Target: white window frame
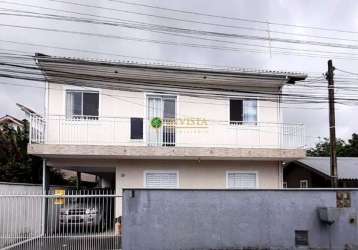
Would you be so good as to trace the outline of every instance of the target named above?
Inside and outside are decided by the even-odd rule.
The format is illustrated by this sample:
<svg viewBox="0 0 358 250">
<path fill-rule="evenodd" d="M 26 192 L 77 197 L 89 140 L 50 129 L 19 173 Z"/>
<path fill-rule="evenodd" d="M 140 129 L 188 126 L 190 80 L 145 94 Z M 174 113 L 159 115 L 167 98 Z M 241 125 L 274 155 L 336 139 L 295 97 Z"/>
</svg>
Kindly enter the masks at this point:
<svg viewBox="0 0 358 250">
<path fill-rule="evenodd" d="M 304 180 L 300 180 L 300 188 L 308 188 L 309 182 L 307 179 L 302 179 Z M 305 187 L 302 186 L 305 185 Z"/>
<path fill-rule="evenodd" d="M 172 94 L 158 93 L 152 92 L 145 92 L 143 93 L 144 97 L 144 120 L 143 124 L 144 128 L 143 133 L 143 141 L 148 144 L 149 142 L 149 135 L 148 137 L 149 131 L 149 122 L 150 124 L 149 117 L 148 106 L 149 104 L 148 99 L 151 97 L 159 96 L 166 97 L 172 97 L 176 99 L 176 104 L 175 109 L 176 107 L 175 119 L 177 119 L 180 111 L 179 110 L 180 95 Z"/>
<path fill-rule="evenodd" d="M 179 171 L 177 170 L 145 170 L 143 173 L 143 187 L 145 188 L 149 188 L 146 185 L 146 176 L 148 173 L 153 174 L 163 173 L 164 174 L 170 174 L 175 173 L 176 175 L 176 187 L 172 188 L 157 188 L 160 189 L 178 189 L 180 187 L 179 182 Z"/>
<path fill-rule="evenodd" d="M 66 99 L 66 95 L 67 91 L 73 91 L 92 92 L 98 92 L 99 97 L 98 112 L 98 119 L 99 121 L 102 114 L 101 110 L 102 106 L 102 89 L 89 87 L 85 87 L 68 85 L 64 85 L 63 88 L 63 112 L 65 119 L 66 117 L 66 104 L 67 106 Z M 92 121 L 96 121 L 98 120 L 89 120 Z"/>
<path fill-rule="evenodd" d="M 256 176 L 256 185 L 255 189 L 258 189 L 259 187 L 259 178 L 258 171 L 226 171 L 226 189 L 237 189 L 235 188 L 230 188 L 229 185 L 229 174 L 255 174 Z M 236 188 L 239 189 L 251 189 L 249 188 Z"/>
<path fill-rule="evenodd" d="M 229 97 L 227 101 L 227 114 L 228 122 L 229 126 L 236 127 L 240 126 L 241 127 L 249 126 L 250 127 L 258 127 L 258 126 L 260 122 L 260 118 L 259 113 L 260 113 L 259 104 L 259 99 L 254 97 L 250 98 L 251 97 L 245 98 L 241 98 L 243 97 L 238 98 L 234 97 Z M 256 118 L 256 123 L 249 124 L 245 124 L 244 122 L 241 124 L 232 124 L 230 118 L 230 100 L 243 100 L 241 101 L 250 100 L 256 100 Z"/>
</svg>

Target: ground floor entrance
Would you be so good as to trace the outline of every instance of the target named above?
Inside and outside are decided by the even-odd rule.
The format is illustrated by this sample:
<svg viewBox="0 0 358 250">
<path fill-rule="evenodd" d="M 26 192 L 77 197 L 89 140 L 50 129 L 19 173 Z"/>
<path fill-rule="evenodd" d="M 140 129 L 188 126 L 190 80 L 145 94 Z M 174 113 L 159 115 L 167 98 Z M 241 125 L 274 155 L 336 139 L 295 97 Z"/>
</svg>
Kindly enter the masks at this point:
<svg viewBox="0 0 358 250">
<path fill-rule="evenodd" d="M 96 187 L 103 188 L 112 189 L 114 194 L 121 196 L 123 189 L 130 188 L 147 188 L 170 189 L 279 189 L 283 187 L 282 162 L 275 160 L 216 160 L 184 159 L 67 159 L 61 159 L 57 158 L 48 160 L 48 165 L 56 168 L 76 171 L 97 175 L 97 181 Z M 115 202 L 114 214 L 116 218 L 122 216 L 122 203 L 119 197 Z"/>
</svg>

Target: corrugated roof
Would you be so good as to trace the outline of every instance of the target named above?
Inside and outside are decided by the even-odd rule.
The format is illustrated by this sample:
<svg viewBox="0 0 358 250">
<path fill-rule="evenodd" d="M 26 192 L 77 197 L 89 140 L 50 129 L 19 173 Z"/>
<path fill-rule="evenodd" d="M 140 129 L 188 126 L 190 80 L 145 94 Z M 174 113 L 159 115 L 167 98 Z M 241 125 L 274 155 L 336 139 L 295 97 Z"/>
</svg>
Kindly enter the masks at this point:
<svg viewBox="0 0 358 250">
<path fill-rule="evenodd" d="M 338 179 L 358 179 L 358 157 L 338 157 L 337 160 Z M 330 176 L 330 158 L 328 157 L 307 157 L 304 159 L 298 161 L 328 176 Z"/>
<path fill-rule="evenodd" d="M 298 80 L 302 80 L 306 78 L 307 74 L 300 72 L 283 71 L 275 70 L 257 69 L 234 67 L 211 66 L 209 67 L 204 65 L 200 66 L 198 65 L 178 64 L 150 62 L 143 62 L 124 60 L 105 60 L 90 58 L 66 57 L 51 56 L 39 53 L 35 53 L 35 58 L 41 59 L 58 60 L 69 60 L 81 62 L 87 62 L 125 66 L 141 67 L 154 68 L 166 70 L 199 71 L 203 71 L 216 73 L 239 74 L 256 74 L 261 75 L 287 77 L 298 78 Z"/>
</svg>

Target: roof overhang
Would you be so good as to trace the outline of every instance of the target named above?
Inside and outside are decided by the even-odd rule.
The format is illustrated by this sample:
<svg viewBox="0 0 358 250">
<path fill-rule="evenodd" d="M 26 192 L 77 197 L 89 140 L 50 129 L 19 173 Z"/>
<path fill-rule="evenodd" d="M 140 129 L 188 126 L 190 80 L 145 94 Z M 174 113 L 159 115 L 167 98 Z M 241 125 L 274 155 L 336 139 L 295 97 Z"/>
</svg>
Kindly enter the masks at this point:
<svg viewBox="0 0 358 250">
<path fill-rule="evenodd" d="M 135 87 L 146 85 L 150 87 L 167 87 L 192 88 L 221 91 L 233 91 L 257 88 L 261 90 L 269 89 L 279 89 L 286 84 L 293 84 L 297 81 L 306 79 L 307 75 L 302 73 L 283 72 L 258 70 L 247 70 L 211 68 L 201 68 L 161 65 L 146 64 L 123 62 L 109 62 L 47 56 L 42 54 L 36 54 L 35 57 L 37 63 L 45 75 L 48 81 L 54 83 L 76 85 L 83 85 L 91 87 L 112 88 L 118 88 L 124 85 L 129 85 Z"/>
<path fill-rule="evenodd" d="M 14 117 L 9 115 L 6 115 L 0 118 L 0 124 L 7 123 L 15 124 L 16 125 L 22 127 L 24 126 L 23 122 Z"/>
<path fill-rule="evenodd" d="M 291 162 L 287 163 L 289 164 L 295 164 L 300 167 L 307 169 L 310 171 L 311 171 L 327 179 L 331 179 L 331 176 L 310 166 L 304 163 L 299 160 L 296 160 Z"/>
<path fill-rule="evenodd" d="M 305 162 L 302 162 L 302 160 L 295 160 L 290 162 L 286 165 L 290 166 L 290 164 L 295 164 L 295 165 L 306 169 L 323 177 L 327 179 L 331 179 L 332 177 L 326 172 L 322 171 L 319 169 L 315 167 L 311 166 Z M 350 176 L 352 177 L 340 177 L 338 171 L 338 178 L 339 180 L 356 181 L 358 180 L 358 177 Z M 341 165 L 340 167 L 338 163 L 338 168 L 342 168 L 342 167 Z M 340 169 L 338 170 L 342 171 L 342 169 Z M 340 158 L 344 158 L 346 157 L 342 157 Z M 358 169 L 357 172 L 358 174 Z"/>
</svg>

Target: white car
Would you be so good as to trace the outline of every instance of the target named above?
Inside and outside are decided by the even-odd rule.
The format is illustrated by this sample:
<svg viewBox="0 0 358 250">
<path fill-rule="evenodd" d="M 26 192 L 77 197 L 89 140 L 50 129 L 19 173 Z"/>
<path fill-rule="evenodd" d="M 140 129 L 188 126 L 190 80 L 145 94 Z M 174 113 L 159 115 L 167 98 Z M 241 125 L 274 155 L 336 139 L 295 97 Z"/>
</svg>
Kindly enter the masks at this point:
<svg viewBox="0 0 358 250">
<path fill-rule="evenodd" d="M 93 229 L 96 231 L 100 231 L 104 229 L 106 225 L 106 221 L 104 217 L 104 211 L 97 206 L 92 204 L 80 203 L 72 204 L 67 206 L 60 209 L 59 220 L 60 230 L 70 230 L 77 229 L 81 230 L 83 228 L 84 230 Z"/>
</svg>

